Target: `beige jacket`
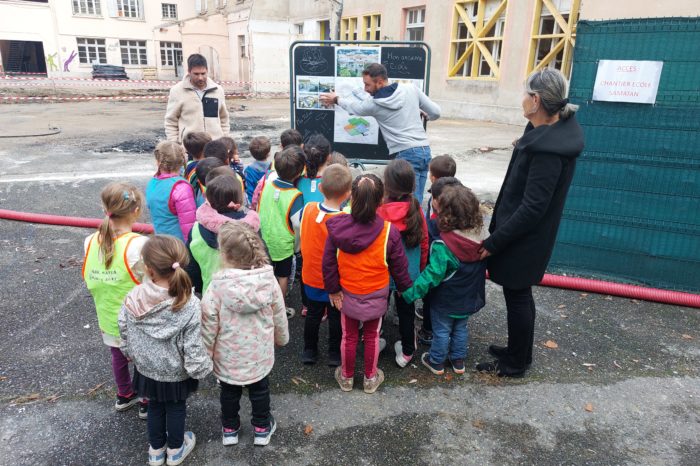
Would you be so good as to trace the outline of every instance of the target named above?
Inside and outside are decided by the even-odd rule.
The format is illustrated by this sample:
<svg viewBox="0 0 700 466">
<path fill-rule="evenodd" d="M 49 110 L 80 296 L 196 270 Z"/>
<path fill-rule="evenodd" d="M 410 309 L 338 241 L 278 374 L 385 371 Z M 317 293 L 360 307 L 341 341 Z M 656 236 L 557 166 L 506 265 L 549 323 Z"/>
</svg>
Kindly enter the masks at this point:
<svg viewBox="0 0 700 466">
<path fill-rule="evenodd" d="M 167 139 L 176 142 L 181 142 L 185 134 L 195 131 L 207 132 L 214 140 L 229 134 L 229 114 L 226 106 L 224 89 L 208 77 L 205 96 L 200 100 L 187 74 L 184 79 L 170 89 L 165 118 L 165 131 Z"/>
</svg>

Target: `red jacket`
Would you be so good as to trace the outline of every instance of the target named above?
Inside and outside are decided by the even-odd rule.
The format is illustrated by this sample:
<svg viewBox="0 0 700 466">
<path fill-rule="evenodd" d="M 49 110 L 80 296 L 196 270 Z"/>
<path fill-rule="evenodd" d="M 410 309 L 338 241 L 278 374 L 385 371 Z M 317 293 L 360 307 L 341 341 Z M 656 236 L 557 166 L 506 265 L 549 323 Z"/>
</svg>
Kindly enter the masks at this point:
<svg viewBox="0 0 700 466">
<path fill-rule="evenodd" d="M 406 218 L 410 205 L 410 201 L 398 201 L 394 202 L 388 202 L 384 204 L 377 209 L 377 214 L 385 220 L 391 222 L 402 234 L 406 229 Z M 421 208 L 420 213 L 422 224 L 422 228 L 423 232 L 420 244 L 421 253 L 420 264 L 420 271 L 424 270 L 428 263 L 429 245 L 429 240 L 427 224 L 425 218 L 425 216 Z"/>
</svg>

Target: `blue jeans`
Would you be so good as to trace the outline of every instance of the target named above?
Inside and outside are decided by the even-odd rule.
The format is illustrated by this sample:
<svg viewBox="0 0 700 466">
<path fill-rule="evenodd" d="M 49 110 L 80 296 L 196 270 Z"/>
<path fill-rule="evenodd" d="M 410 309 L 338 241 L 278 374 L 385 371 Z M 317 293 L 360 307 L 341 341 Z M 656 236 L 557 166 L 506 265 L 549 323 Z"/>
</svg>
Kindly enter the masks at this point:
<svg viewBox="0 0 700 466">
<path fill-rule="evenodd" d="M 448 356 L 450 360 L 465 359 L 467 355 L 468 333 L 467 318 L 456 319 L 439 312 L 432 312 L 431 317 L 433 332 L 433 338 L 429 354 L 431 362 L 438 364 L 443 364 Z"/>
<path fill-rule="evenodd" d="M 408 149 L 392 154 L 397 159 L 403 159 L 410 163 L 414 169 L 416 178 L 416 184 L 414 194 L 418 201 L 422 204 L 428 172 L 429 164 L 431 160 L 431 151 L 429 146 L 421 146 Z"/>
</svg>

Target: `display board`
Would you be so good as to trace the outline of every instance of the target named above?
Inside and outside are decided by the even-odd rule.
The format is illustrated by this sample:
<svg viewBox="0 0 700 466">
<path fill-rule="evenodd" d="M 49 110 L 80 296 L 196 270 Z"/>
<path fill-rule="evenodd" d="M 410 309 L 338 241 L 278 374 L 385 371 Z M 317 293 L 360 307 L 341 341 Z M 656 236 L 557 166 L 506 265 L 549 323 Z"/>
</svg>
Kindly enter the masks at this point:
<svg viewBox="0 0 700 466">
<path fill-rule="evenodd" d="M 359 99 L 373 98 L 363 90 L 362 72 L 368 64 L 379 62 L 387 67 L 390 83 L 397 82 L 411 84 L 428 93 L 430 50 L 426 43 L 418 42 L 384 42 L 366 43 L 339 41 L 299 41 L 290 46 L 291 75 L 290 80 L 290 106 L 292 126 L 301 132 L 305 141 L 314 134 L 322 134 L 332 143 L 333 149 L 342 153 L 349 159 L 381 162 L 389 159 L 389 151 L 376 121 L 373 117 L 349 114 L 338 106 L 327 108 L 320 104 L 320 93 L 335 92 L 342 98 Z"/>
</svg>

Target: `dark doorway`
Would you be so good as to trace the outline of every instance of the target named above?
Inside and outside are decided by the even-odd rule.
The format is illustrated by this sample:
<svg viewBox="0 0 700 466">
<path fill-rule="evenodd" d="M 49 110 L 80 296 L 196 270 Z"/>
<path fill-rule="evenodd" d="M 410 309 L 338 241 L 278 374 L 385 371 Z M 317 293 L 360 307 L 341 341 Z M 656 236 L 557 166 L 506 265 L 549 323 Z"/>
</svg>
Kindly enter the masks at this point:
<svg viewBox="0 0 700 466">
<path fill-rule="evenodd" d="M 5 40 L 0 42 L 0 53 L 2 56 L 2 64 L 3 68 L 6 73 L 47 73 L 47 59 L 44 54 L 43 43 L 36 41 L 23 41 Z M 56 54 L 51 59 L 54 65 L 53 69 L 58 71 L 58 59 Z"/>
</svg>

